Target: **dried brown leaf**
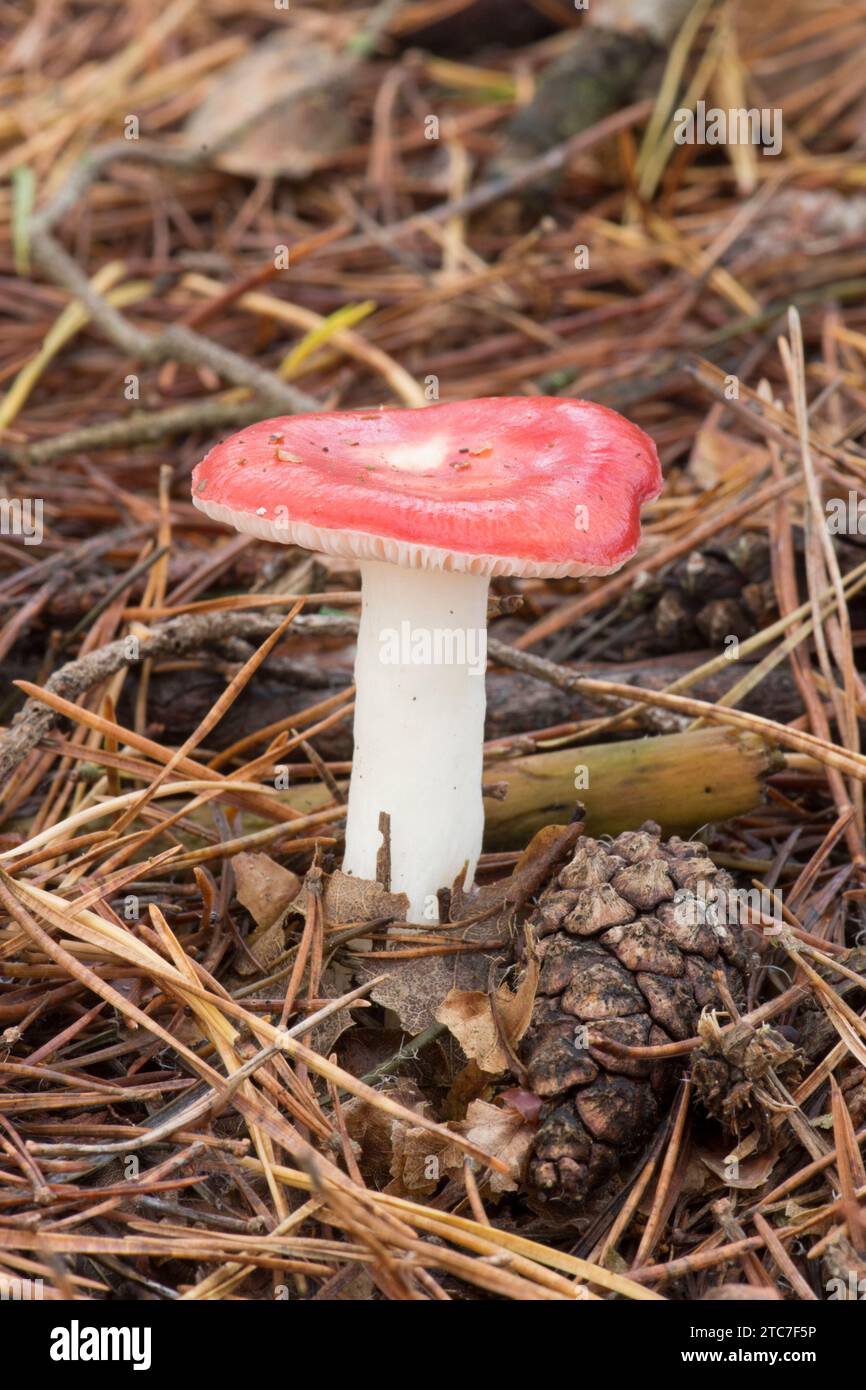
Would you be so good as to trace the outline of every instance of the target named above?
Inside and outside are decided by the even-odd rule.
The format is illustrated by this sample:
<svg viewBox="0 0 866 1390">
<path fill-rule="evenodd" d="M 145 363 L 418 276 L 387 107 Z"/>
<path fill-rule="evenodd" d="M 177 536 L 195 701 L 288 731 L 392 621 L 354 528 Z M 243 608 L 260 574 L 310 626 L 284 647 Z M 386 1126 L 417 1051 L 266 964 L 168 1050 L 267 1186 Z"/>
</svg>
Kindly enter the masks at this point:
<svg viewBox="0 0 866 1390">
<path fill-rule="evenodd" d="M 576 821 L 568 825 L 554 824 L 544 826 L 536 832 L 516 863 L 509 877 L 466 892 L 462 888 L 462 875 L 456 880 L 451 892 L 451 919 L 456 920 L 483 912 L 492 912 L 495 907 L 512 907 L 521 904 L 547 881 L 555 865 L 566 858 L 583 829 L 583 823 Z"/>
<path fill-rule="evenodd" d="M 296 898 L 301 885 L 297 875 L 277 863 L 266 854 L 243 852 L 236 855 L 232 861 L 235 877 L 237 899 L 250 914 L 260 929 L 269 928 L 278 920 L 289 904 Z"/>
<path fill-rule="evenodd" d="M 360 978 L 381 974 L 387 969 L 387 977 L 371 990 L 371 999 L 396 1013 L 407 1033 L 413 1036 L 423 1031 L 436 1020 L 436 1011 L 451 988 L 477 989 L 487 982 L 489 967 L 488 959 L 481 952 L 421 957 L 389 963 L 387 953 L 378 954 L 373 962 L 364 963 L 359 972 Z"/>
<path fill-rule="evenodd" d="M 187 123 L 185 133 L 188 143 L 201 147 L 218 146 L 213 163 L 227 172 L 254 178 L 271 177 L 304 178 L 353 140 L 346 79 L 337 70 L 345 66 L 330 46 L 292 32 L 270 35 L 226 68 Z"/>
<path fill-rule="evenodd" d="M 436 1013 L 437 1020 L 445 1024 L 457 1039 L 466 1055 L 484 1071 L 496 1074 L 506 1071 L 511 1066 L 513 1050 L 528 1028 L 537 987 L 539 966 L 536 954 L 532 952 L 517 991 L 513 993 L 503 981 L 493 995 L 475 991 L 450 990 Z"/>
<path fill-rule="evenodd" d="M 495 1173 L 490 1174 L 489 1190 L 494 1193 L 515 1191 L 519 1188 L 521 1176 L 536 1131 L 535 1126 L 530 1124 L 513 1108 L 502 1108 L 482 1100 L 476 1100 L 469 1107 L 465 1120 L 450 1124 L 449 1128 L 466 1137 L 471 1137 L 473 1142 L 492 1156 L 499 1158 L 511 1168 L 511 1176 Z M 460 1154 L 455 1162 L 462 1169 L 464 1156 Z"/>
<path fill-rule="evenodd" d="M 430 1162 L 431 1154 L 436 1155 L 449 1145 L 443 1138 L 388 1115 L 365 1101 L 353 1099 L 344 1105 L 344 1117 L 348 1133 L 358 1147 L 359 1160 L 365 1177 L 397 1196 L 412 1193 L 432 1193 L 440 1182 L 442 1170 L 438 1161 L 434 1164 Z M 382 1092 L 418 1114 L 430 1115 L 430 1105 L 418 1087 L 410 1080 L 401 1078 L 395 1085 Z"/>
<path fill-rule="evenodd" d="M 347 875 L 340 870 L 324 877 L 323 906 L 326 920 L 329 925 L 343 923 L 371 921 L 384 917 L 391 917 L 398 921 L 405 921 L 409 901 L 404 893 L 389 893 L 380 883 Z"/>
</svg>

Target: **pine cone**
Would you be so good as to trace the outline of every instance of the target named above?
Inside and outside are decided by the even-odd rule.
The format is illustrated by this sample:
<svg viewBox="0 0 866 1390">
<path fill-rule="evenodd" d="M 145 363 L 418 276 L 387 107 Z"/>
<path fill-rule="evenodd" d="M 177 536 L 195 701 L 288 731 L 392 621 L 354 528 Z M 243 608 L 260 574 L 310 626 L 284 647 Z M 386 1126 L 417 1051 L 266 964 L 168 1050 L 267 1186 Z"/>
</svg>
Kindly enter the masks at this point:
<svg viewBox="0 0 866 1390">
<path fill-rule="evenodd" d="M 633 660 L 650 655 L 691 650 L 704 646 L 719 647 L 732 635 L 742 641 L 773 621 L 777 615 L 777 602 L 771 574 L 771 561 L 768 537 L 758 532 L 744 531 L 730 544 L 716 542 L 692 551 L 656 575 L 640 570 L 621 607 L 628 635 L 621 644 L 617 659 Z M 836 536 L 835 543 L 843 574 L 861 562 L 863 549 Z M 805 580 L 804 542 L 802 530 L 794 528 L 794 547 L 798 584 Z M 852 623 L 859 626 L 866 607 L 862 598 L 854 596 L 851 603 Z"/>
<path fill-rule="evenodd" d="M 765 538 L 754 533 L 744 533 L 731 547 L 715 545 L 696 550 L 657 576 L 639 576 L 625 604 L 626 614 L 646 614 L 645 635 L 637 640 L 650 650 L 672 652 L 705 645 L 720 646 L 729 635 L 743 640 L 773 619 L 776 611 L 776 600 L 770 577 L 769 547 Z"/>
<path fill-rule="evenodd" d="M 744 982 L 750 961 L 741 928 L 715 922 L 714 895 L 734 888 L 729 875 L 715 866 L 703 845 L 674 838 L 664 843 L 658 826 L 649 821 L 637 831 L 625 832 L 609 843 L 581 836 L 569 862 L 539 898 L 531 919 L 542 963 L 532 1023 L 520 1047 L 528 1087 L 545 1102 L 528 1169 L 528 1186 L 538 1197 L 580 1203 L 629 1155 L 634 1153 L 654 1131 L 684 1063 L 678 1060 L 655 1061 L 618 1056 L 599 1045 L 600 1038 L 631 1046 L 659 1045 L 695 1036 L 702 1010 L 724 1007 L 715 975 L 720 969 L 737 1008 L 745 1008 Z"/>
<path fill-rule="evenodd" d="M 775 1078 L 787 1087 L 793 1087 L 802 1078 L 803 1054 L 785 1031 L 767 1024 L 756 1028 L 742 1020 L 723 1032 L 716 1017 L 711 1014 L 703 1017 L 699 1026 L 702 1046 L 692 1057 L 691 1077 L 697 1097 L 706 1111 L 720 1122 L 727 1131 L 738 1137 L 752 1127 L 757 1131 L 759 1147 L 764 1148 L 772 1141 L 773 1129 L 771 1121 L 780 1100 Z"/>
</svg>

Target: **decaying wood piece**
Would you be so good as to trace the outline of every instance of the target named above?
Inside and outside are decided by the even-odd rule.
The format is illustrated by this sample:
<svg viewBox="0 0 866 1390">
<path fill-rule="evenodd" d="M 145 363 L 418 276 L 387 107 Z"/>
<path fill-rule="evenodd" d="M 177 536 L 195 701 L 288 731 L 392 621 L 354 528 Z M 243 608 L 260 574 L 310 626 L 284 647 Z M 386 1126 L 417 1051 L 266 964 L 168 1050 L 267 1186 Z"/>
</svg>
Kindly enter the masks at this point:
<svg viewBox="0 0 866 1390">
<path fill-rule="evenodd" d="M 782 766 L 784 761 L 759 738 L 707 729 L 637 740 L 562 749 L 496 764 L 498 778 L 509 785 L 504 799 L 485 801 L 489 848 L 518 848 L 542 826 L 569 817 L 577 798 L 587 807 L 586 831 L 594 836 L 613 834 L 652 817 L 667 834 L 688 834 L 704 824 L 743 814 L 763 802 L 765 777 Z"/>
<path fill-rule="evenodd" d="M 236 703 L 212 735 L 214 747 L 226 746 L 310 703 L 310 689 L 316 689 L 324 700 L 347 686 L 351 679 L 353 648 L 348 645 L 324 661 L 303 651 L 289 659 L 273 656 L 248 685 L 244 701 Z M 565 692 L 519 671 L 492 669 L 487 672 L 487 712 L 484 732 L 488 740 L 510 737 L 529 731 L 606 715 L 612 709 L 578 691 Z M 151 683 L 148 714 L 161 735 L 169 740 L 182 737 L 198 724 L 224 686 L 224 677 L 209 664 L 194 670 L 156 672 Z M 592 679 L 631 682 L 654 690 L 669 686 L 702 662 L 707 653 L 692 652 L 644 661 L 623 663 L 594 662 L 582 664 L 574 672 Z M 790 671 L 777 667 L 742 701 L 740 708 L 789 722 L 803 711 Z M 733 663 L 690 688 L 698 698 L 715 701 L 749 670 L 748 662 Z M 352 756 L 351 726 L 336 725 L 317 740 L 317 750 L 327 760 L 347 760 Z M 670 732 L 678 725 L 665 711 L 652 711 L 642 727 L 659 732 Z"/>
<path fill-rule="evenodd" d="M 766 776 L 784 765 L 782 757 L 759 738 L 713 729 L 703 730 L 614 743 L 571 747 L 493 763 L 497 781 L 507 784 L 506 795 L 485 798 L 486 828 L 484 846 L 487 851 L 523 848 L 534 833 L 544 825 L 568 821 L 578 800 L 586 806 L 587 832 L 594 835 L 613 834 L 649 818 L 656 820 L 666 834 L 689 834 L 702 825 L 747 813 L 763 801 Z M 322 806 L 328 795 L 320 784 L 290 788 L 282 799 L 305 814 Z"/>
</svg>

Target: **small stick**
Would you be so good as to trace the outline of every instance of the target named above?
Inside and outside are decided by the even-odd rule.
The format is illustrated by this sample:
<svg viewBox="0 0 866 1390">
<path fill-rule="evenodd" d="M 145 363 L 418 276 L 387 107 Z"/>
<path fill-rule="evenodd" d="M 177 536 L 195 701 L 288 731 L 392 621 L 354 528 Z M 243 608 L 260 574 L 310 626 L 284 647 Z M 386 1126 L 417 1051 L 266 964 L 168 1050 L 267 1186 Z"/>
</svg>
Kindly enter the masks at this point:
<svg viewBox="0 0 866 1390">
<path fill-rule="evenodd" d="M 379 813 L 378 829 L 382 837 L 382 842 L 376 857 L 376 879 L 384 888 L 387 892 L 391 892 L 391 841 L 390 814 L 383 811 Z"/>
</svg>

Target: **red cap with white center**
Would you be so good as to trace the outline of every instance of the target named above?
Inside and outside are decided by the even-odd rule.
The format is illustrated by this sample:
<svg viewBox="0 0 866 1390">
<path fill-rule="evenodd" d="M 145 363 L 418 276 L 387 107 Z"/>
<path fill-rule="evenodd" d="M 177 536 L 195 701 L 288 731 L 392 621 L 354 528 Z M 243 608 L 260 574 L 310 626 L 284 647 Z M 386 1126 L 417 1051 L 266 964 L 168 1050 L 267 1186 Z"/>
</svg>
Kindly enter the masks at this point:
<svg viewBox="0 0 866 1390">
<path fill-rule="evenodd" d="M 521 397 L 484 399 L 433 406 L 424 410 L 350 411 L 281 418 L 252 425 L 217 445 L 193 472 L 193 501 L 206 514 L 250 534 L 340 556 L 382 560 L 404 566 L 491 575 L 554 577 L 606 574 L 632 556 L 638 542 L 640 504 L 658 495 L 662 479 L 655 447 L 645 432 L 604 406 L 563 398 Z"/>
</svg>

